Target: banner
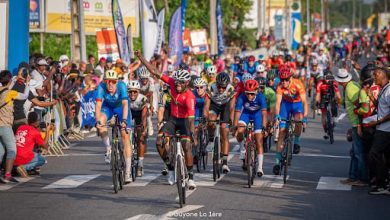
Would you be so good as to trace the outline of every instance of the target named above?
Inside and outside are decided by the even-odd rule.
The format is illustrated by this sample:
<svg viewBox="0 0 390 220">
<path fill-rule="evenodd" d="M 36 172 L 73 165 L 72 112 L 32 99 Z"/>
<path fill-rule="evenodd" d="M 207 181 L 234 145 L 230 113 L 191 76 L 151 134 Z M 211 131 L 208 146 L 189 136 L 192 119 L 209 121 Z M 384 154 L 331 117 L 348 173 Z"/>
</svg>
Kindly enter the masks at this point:
<svg viewBox="0 0 390 220">
<path fill-rule="evenodd" d="M 154 54 L 155 46 L 157 42 L 158 32 L 159 32 L 158 28 L 157 13 L 156 13 L 154 5 L 153 0 L 140 0 L 140 4 L 141 10 L 140 9 L 141 17 L 142 43 L 143 53 L 145 58 L 149 61 L 152 57 Z"/>
<path fill-rule="evenodd" d="M 223 19 L 221 3 L 221 0 L 217 0 L 216 12 L 217 24 L 218 45 L 218 53 L 219 55 L 224 54 L 224 36 Z"/>
<path fill-rule="evenodd" d="M 171 19 L 170 23 L 169 42 L 169 51 L 170 49 L 169 55 L 171 59 L 172 59 L 175 66 L 181 65 L 180 64 L 182 60 L 183 50 L 183 39 L 182 30 L 181 7 L 180 7 L 178 8 L 177 8 Z"/>
<path fill-rule="evenodd" d="M 291 31 L 292 29 L 291 37 L 292 41 L 291 42 L 291 47 L 293 50 L 297 50 L 301 42 L 301 6 L 299 2 L 295 2 L 292 6 L 291 21 Z"/>
<path fill-rule="evenodd" d="M 95 35 L 96 29 L 109 28 L 114 28 L 112 13 L 112 0 L 84 0 L 84 19 L 85 33 L 88 35 Z M 46 32 L 55 33 L 71 34 L 71 0 L 46 0 L 46 20 L 45 18 L 46 23 L 45 28 L 46 28 Z M 122 11 L 124 26 L 126 27 L 130 24 L 132 24 L 133 37 L 139 37 L 139 15 L 138 0 L 119 0 L 119 3 L 122 7 Z"/>
<path fill-rule="evenodd" d="M 125 31 L 124 26 L 123 20 L 118 0 L 113 0 L 112 3 L 112 11 L 114 24 L 118 45 L 121 59 L 122 59 L 124 63 L 129 64 L 130 64 L 130 59 L 128 47 L 127 42 L 127 35 Z"/>
<path fill-rule="evenodd" d="M 190 32 L 190 36 L 191 40 L 192 50 L 194 54 L 204 54 L 209 52 L 208 44 L 207 39 L 207 30 L 203 29 L 199 30 L 194 30 Z"/>
<path fill-rule="evenodd" d="M 98 59 L 102 58 L 103 57 L 105 58 L 112 57 L 113 60 L 120 58 L 119 53 L 119 51 L 117 41 L 115 34 L 115 30 L 110 28 L 108 29 L 101 29 L 96 31 L 96 39 L 98 51 Z"/>
<path fill-rule="evenodd" d="M 154 54 L 160 54 L 161 49 L 163 41 L 164 41 L 164 23 L 165 13 L 165 9 L 162 9 L 159 14 L 158 17 L 158 33 L 156 45 L 155 47 Z"/>
<path fill-rule="evenodd" d="M 189 48 L 190 49 L 192 45 L 191 44 L 191 40 L 190 33 L 191 33 L 189 28 L 185 28 L 183 34 L 183 44 L 184 50 L 182 51 L 187 51 L 186 49 L 187 47 L 189 52 Z"/>
<path fill-rule="evenodd" d="M 185 25 L 185 20 L 187 5 L 187 0 L 181 0 L 181 6 L 182 10 L 181 17 L 182 15 L 181 21 L 182 19 L 182 30 L 184 33 Z"/>
<path fill-rule="evenodd" d="M 34 30 L 38 30 L 42 28 L 41 25 L 41 13 L 42 1 L 40 0 L 30 0 L 30 6 L 29 21 L 29 25 L 30 31 L 36 29 Z"/>
<path fill-rule="evenodd" d="M 90 91 L 83 96 L 81 100 L 81 107 L 82 119 L 82 123 L 81 127 L 82 127 L 86 126 L 91 127 L 95 126 L 96 122 L 95 113 L 95 108 L 96 102 L 97 90 L 92 90 L 94 91 Z"/>
<path fill-rule="evenodd" d="M 8 18 L 7 3 L 5 2 L 0 2 L 0 14 L 2 14 L 4 19 L 1 23 L 0 21 L 0 69 L 2 70 L 7 69 L 7 61 L 6 52 L 8 43 L 7 42 L 7 34 Z"/>
<path fill-rule="evenodd" d="M 130 60 L 133 58 L 134 58 L 134 53 L 133 42 L 133 38 L 131 28 L 131 24 L 129 24 L 127 28 L 127 43 L 129 52 Z"/>
</svg>

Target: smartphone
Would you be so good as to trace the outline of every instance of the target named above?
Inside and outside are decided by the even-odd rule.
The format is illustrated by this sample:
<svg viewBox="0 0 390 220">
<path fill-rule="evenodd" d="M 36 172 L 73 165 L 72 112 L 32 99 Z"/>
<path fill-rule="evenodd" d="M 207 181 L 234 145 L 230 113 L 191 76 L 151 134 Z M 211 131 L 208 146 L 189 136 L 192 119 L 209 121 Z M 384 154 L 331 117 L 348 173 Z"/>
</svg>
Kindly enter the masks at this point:
<svg viewBox="0 0 390 220">
<path fill-rule="evenodd" d="M 28 70 L 25 68 L 24 67 L 22 74 L 22 76 L 25 80 L 28 76 Z"/>
</svg>

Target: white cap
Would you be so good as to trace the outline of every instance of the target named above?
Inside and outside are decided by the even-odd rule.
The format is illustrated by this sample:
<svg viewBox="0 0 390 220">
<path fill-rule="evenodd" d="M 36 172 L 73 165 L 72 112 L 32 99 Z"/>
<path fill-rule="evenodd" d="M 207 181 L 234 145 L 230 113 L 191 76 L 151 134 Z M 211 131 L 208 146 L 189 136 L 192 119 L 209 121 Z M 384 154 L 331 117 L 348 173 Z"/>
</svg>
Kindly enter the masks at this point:
<svg viewBox="0 0 390 220">
<path fill-rule="evenodd" d="M 68 60 L 69 60 L 68 56 L 66 55 L 61 55 L 59 59 L 59 61 Z"/>
<path fill-rule="evenodd" d="M 351 81 L 352 77 L 352 76 L 346 69 L 340 68 L 340 70 L 339 68 L 335 77 L 336 81 L 344 83 L 347 82 Z"/>
<path fill-rule="evenodd" d="M 44 59 L 42 59 L 38 61 L 38 65 L 41 66 L 47 66 L 48 64 L 46 60 Z"/>
</svg>

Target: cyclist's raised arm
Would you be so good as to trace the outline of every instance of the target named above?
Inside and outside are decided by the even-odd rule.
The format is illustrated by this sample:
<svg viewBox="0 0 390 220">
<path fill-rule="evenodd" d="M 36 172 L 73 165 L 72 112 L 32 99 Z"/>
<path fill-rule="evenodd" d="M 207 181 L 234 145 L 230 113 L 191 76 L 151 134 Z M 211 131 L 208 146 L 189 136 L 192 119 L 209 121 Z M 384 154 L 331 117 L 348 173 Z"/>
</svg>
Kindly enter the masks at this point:
<svg viewBox="0 0 390 220">
<path fill-rule="evenodd" d="M 135 53 L 135 54 L 139 59 L 144 66 L 145 64 L 145 66 L 148 70 L 148 71 L 159 79 L 160 79 L 162 75 L 163 74 L 156 69 L 158 68 L 156 68 L 144 58 L 140 51 L 136 50 Z"/>
</svg>

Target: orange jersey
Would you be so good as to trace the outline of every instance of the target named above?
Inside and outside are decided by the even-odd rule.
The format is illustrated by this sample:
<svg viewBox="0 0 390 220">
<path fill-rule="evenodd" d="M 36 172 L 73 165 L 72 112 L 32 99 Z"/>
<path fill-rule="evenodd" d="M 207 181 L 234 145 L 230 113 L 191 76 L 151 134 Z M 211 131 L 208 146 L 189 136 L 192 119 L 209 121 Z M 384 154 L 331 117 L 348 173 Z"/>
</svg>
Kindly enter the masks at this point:
<svg viewBox="0 0 390 220">
<path fill-rule="evenodd" d="M 276 93 L 278 94 L 276 95 L 282 95 L 283 100 L 287 101 L 288 102 L 300 102 L 302 101 L 300 95 L 305 93 L 306 92 L 303 84 L 299 79 L 292 78 L 290 84 L 288 88 L 284 88 L 281 83 L 278 85 Z"/>
</svg>

